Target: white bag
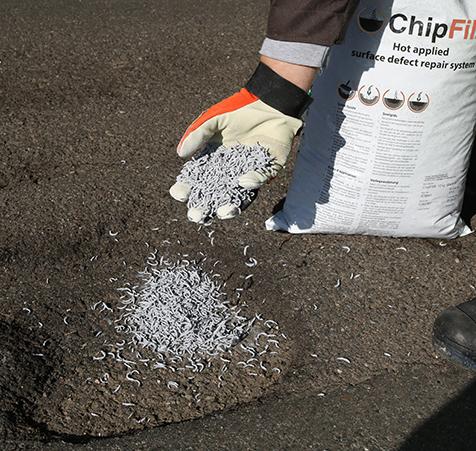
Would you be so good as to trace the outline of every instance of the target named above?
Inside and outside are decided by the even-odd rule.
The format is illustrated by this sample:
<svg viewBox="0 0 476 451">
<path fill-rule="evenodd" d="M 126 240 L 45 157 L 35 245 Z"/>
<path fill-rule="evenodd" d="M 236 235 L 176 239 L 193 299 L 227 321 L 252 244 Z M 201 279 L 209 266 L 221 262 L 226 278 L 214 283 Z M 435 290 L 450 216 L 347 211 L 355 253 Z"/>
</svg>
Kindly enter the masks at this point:
<svg viewBox="0 0 476 451">
<path fill-rule="evenodd" d="M 476 121 L 476 0 L 362 0 L 349 26 L 344 43 L 333 48 L 326 68 L 316 80 L 313 90 L 315 100 L 309 111 L 293 177 L 283 209 L 266 222 L 268 230 L 283 230 L 293 233 L 334 233 L 424 237 L 454 238 L 470 232 L 459 217 Z"/>
</svg>

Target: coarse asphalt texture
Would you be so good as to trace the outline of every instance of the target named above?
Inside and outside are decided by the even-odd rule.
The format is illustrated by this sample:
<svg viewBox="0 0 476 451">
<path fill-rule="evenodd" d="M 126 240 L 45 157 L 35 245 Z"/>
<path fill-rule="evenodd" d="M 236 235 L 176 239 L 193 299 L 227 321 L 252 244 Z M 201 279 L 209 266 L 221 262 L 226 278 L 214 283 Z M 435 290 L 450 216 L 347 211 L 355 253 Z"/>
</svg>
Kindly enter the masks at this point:
<svg viewBox="0 0 476 451">
<path fill-rule="evenodd" d="M 239 89 L 253 71 L 266 22 L 267 1 L 120 0 L 3 0 L 0 4 L 0 125 L 1 144 L 0 173 L 0 337 L 0 430 L 3 449 L 113 450 L 130 449 L 179 449 L 460 450 L 476 448 L 476 385 L 473 373 L 442 360 L 431 345 L 432 322 L 441 310 L 476 296 L 476 236 L 472 235 L 451 242 L 347 236 L 295 236 L 265 232 L 263 224 L 286 191 L 293 165 L 262 192 L 252 207 L 239 219 L 215 224 L 206 232 L 187 222 L 185 208 L 167 195 L 182 165 L 174 150 L 183 130 L 201 110 Z M 161 387 L 145 367 L 143 386 L 124 382 L 115 397 L 110 392 L 124 376 L 115 365 L 92 360 L 103 344 L 96 333 L 110 334 L 112 320 L 90 307 L 100 300 L 111 306 L 119 301 L 116 288 L 134 280 L 152 247 L 170 256 L 201 251 L 219 263 L 217 271 L 237 288 L 250 271 L 254 275 L 239 301 L 246 313 L 276 320 L 288 339 L 279 356 L 282 373 L 251 378 L 231 369 L 220 386 L 213 375 L 197 376 L 195 388 L 201 389 L 202 403 L 192 400 L 185 378 L 176 394 Z M 255 269 L 244 266 L 243 247 L 259 262 Z"/>
</svg>

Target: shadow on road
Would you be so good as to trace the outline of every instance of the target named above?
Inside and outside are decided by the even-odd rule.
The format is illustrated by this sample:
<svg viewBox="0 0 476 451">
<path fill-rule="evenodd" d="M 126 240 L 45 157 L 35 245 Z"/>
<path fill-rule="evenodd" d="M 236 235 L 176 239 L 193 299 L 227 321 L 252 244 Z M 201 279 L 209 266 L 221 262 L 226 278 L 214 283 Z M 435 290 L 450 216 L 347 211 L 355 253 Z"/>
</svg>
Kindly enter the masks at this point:
<svg viewBox="0 0 476 451">
<path fill-rule="evenodd" d="M 476 449 L 476 378 L 472 383 L 458 396 L 450 401 L 439 411 L 414 431 L 399 449 L 401 451 L 433 451 L 442 450 L 446 451 L 455 450 L 472 450 Z"/>
</svg>

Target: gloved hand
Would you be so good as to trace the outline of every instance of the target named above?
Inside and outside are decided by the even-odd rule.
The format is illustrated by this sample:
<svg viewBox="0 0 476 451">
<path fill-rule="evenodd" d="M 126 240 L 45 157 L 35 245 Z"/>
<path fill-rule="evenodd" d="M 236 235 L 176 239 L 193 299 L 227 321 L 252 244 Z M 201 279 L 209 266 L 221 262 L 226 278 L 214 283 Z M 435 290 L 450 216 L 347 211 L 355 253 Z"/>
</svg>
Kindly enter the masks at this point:
<svg viewBox="0 0 476 451">
<path fill-rule="evenodd" d="M 228 147 L 236 144 L 249 145 L 259 145 L 266 148 L 274 159 L 273 165 L 265 170 L 246 173 L 239 178 L 239 185 L 246 189 L 256 190 L 273 177 L 283 168 L 290 152 L 293 139 L 302 126 L 301 116 L 313 100 L 305 91 L 280 76 L 267 66 L 261 63 L 245 87 L 237 93 L 213 106 L 202 114 L 189 126 L 177 147 L 179 157 L 188 158 L 205 147 L 209 143 L 223 144 Z M 182 183 L 175 183 L 170 190 L 172 197 L 181 202 L 186 202 L 192 188 Z M 224 205 L 217 210 L 217 217 L 221 219 L 230 219 L 239 214 L 242 209 L 232 205 Z M 189 211 L 188 218 L 197 223 L 203 219 L 201 212 Z"/>
</svg>

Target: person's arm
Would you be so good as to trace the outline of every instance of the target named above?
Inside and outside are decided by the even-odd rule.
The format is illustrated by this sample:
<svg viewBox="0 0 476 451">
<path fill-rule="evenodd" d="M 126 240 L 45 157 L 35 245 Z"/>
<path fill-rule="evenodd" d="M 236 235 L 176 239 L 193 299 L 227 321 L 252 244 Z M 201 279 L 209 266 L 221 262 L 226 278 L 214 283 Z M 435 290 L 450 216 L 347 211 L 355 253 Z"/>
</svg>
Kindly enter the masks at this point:
<svg viewBox="0 0 476 451">
<path fill-rule="evenodd" d="M 270 9 L 266 36 L 273 40 L 314 44 L 328 46 L 338 43 L 343 39 L 347 24 L 360 0 L 272 0 Z"/>
<path fill-rule="evenodd" d="M 358 0 L 271 0 L 266 37 L 260 51 L 261 55 L 274 59 L 295 64 L 319 68 L 323 68 L 330 47 L 342 40 L 349 20 L 358 4 Z"/>
<path fill-rule="evenodd" d="M 314 79 L 318 71 L 318 67 L 311 67 L 303 65 L 291 63 L 274 59 L 264 55 L 260 56 L 260 62 L 264 64 L 285 79 L 307 92 L 311 87 Z"/>
<path fill-rule="evenodd" d="M 240 186 L 248 190 L 257 190 L 282 169 L 290 152 L 293 139 L 303 125 L 301 118 L 313 100 L 308 93 L 319 68 L 323 65 L 329 46 L 339 41 L 344 33 L 345 26 L 358 0 L 271 0 L 267 37 L 261 51 L 260 63 L 245 87 L 237 93 L 213 106 L 199 116 L 186 130 L 177 147 L 178 154 L 185 158 L 190 157 L 210 142 L 231 146 L 238 144 L 253 146 L 258 144 L 266 149 L 273 160 L 271 166 L 265 170 L 253 171 L 243 174 L 239 179 Z M 170 195 L 182 202 L 187 202 L 192 187 L 178 181 L 170 189 Z M 228 204 L 218 208 L 216 214 L 221 220 L 236 217 L 246 205 L 239 206 Z M 207 217 L 208 211 L 191 208 L 188 213 L 189 220 L 202 223 Z"/>
</svg>

